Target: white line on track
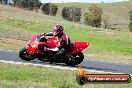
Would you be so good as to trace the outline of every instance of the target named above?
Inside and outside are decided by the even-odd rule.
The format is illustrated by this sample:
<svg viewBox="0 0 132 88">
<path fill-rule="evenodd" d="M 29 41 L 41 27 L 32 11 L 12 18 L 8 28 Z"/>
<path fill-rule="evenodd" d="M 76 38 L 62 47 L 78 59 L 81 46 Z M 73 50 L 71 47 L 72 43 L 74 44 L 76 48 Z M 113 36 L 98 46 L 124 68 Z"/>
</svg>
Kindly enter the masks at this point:
<svg viewBox="0 0 132 88">
<path fill-rule="evenodd" d="M 36 64 L 32 63 L 27 62 L 29 63 L 18 62 L 10 61 L 0 60 L 0 62 L 13 64 L 22 65 L 26 65 L 30 66 L 41 67 L 54 68 L 60 69 L 71 70 L 78 70 L 78 68 L 76 67 L 68 67 L 64 66 L 64 67 L 53 65 L 55 66 L 45 64 L 41 65 L 43 64 L 37 64 L 35 63 Z M 119 73 L 107 72 L 103 71 L 91 70 L 85 69 L 87 72 L 92 73 L 101 73 L 108 74 L 106 73 L 113 74 L 122 74 L 124 73 Z M 131 75 L 132 77 L 132 74 Z"/>
</svg>

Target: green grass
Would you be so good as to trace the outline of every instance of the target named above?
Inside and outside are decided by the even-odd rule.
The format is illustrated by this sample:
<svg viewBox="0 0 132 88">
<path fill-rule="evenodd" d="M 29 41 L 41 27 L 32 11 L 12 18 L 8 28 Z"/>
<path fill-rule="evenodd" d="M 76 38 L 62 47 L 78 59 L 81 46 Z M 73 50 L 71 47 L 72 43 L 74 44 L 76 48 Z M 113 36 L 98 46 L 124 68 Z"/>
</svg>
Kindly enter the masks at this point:
<svg viewBox="0 0 132 88">
<path fill-rule="evenodd" d="M 21 81 L 19 80 L 15 81 L 17 80 L 9 81 L 6 80 L 2 81 L 1 79 L 0 83 L 0 85 L 1 83 L 0 88 L 54 88 L 48 84 L 44 83 L 35 82 L 27 81 Z"/>
<path fill-rule="evenodd" d="M 132 86 L 132 82 L 129 84 L 97 84 L 87 84 L 83 86 L 78 85 L 76 82 L 76 77 L 77 71 L 64 70 L 52 69 L 54 68 L 37 67 L 32 66 L 16 65 L 10 64 L 0 63 L 0 87 L 3 88 L 37 88 L 35 87 L 40 88 L 107 88 L 105 87 L 110 88 L 131 88 Z"/>
<path fill-rule="evenodd" d="M 72 88 L 73 85 L 73 88 L 77 88 L 79 87 L 75 80 L 75 74 L 74 70 L 73 72 L 65 70 L 61 70 L 49 68 L 36 67 L 28 66 L 14 65 L 10 64 L 6 64 L 0 63 L 0 71 L 1 69 L 0 75 L 0 79 L 3 83 L 3 85 L 5 85 L 12 86 L 17 84 L 13 83 L 14 82 L 18 83 L 17 86 L 21 84 L 25 82 L 30 83 L 29 86 L 30 86 L 35 83 L 37 84 L 35 85 L 37 85 L 41 84 L 42 86 L 46 86 L 45 85 L 42 84 L 47 84 L 46 85 L 47 86 L 50 86 L 48 87 L 52 86 L 52 88 L 54 87 L 59 88 Z M 19 81 L 22 82 L 22 83 L 19 83 Z M 25 86 L 24 83 L 23 86 Z M 74 76 L 73 78 L 71 77 Z M 5 84 L 4 82 L 5 80 Z"/>
</svg>

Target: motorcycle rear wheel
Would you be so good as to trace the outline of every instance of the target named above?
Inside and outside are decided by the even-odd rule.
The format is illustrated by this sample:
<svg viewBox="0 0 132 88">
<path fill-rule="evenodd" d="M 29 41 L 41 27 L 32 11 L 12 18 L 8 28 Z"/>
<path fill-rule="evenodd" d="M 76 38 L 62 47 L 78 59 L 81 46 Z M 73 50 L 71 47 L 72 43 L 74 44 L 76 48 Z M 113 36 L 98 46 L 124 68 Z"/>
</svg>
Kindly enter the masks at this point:
<svg viewBox="0 0 132 88">
<path fill-rule="evenodd" d="M 29 61 L 34 59 L 36 58 L 34 58 L 29 54 L 28 53 L 27 49 L 25 47 L 23 48 L 19 51 L 19 57 L 23 60 Z"/>
<path fill-rule="evenodd" d="M 66 64 L 70 66 L 74 66 L 79 64 L 83 61 L 84 57 L 83 53 L 81 52 L 79 52 L 68 56 L 66 59 L 65 65 Z"/>
</svg>

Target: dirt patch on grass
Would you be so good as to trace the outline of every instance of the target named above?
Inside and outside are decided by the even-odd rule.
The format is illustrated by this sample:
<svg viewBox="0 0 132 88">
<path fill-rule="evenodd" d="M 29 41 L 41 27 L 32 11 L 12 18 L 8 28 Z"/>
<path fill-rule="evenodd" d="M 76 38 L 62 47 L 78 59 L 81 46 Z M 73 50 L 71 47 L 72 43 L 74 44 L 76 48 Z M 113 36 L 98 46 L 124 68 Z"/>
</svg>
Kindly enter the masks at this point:
<svg viewBox="0 0 132 88">
<path fill-rule="evenodd" d="M 26 44 L 26 41 L 16 39 L 8 38 L 1 38 L 0 41 L 0 43 L 7 44 Z"/>
</svg>

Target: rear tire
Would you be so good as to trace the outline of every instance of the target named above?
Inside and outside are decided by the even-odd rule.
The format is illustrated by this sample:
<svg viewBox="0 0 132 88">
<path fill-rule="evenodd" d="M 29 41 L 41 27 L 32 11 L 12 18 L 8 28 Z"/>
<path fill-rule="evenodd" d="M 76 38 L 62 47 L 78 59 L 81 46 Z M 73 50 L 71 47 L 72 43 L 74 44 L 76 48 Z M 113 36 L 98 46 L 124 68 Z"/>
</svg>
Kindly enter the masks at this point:
<svg viewBox="0 0 132 88">
<path fill-rule="evenodd" d="M 19 51 L 19 57 L 23 60 L 29 61 L 34 59 L 36 58 L 34 58 L 29 54 L 28 53 L 27 49 L 25 47 L 23 48 Z"/>
<path fill-rule="evenodd" d="M 74 66 L 79 64 L 83 61 L 84 57 L 83 53 L 81 52 L 80 52 L 67 56 L 65 64 L 69 65 L 70 66 Z"/>
</svg>

